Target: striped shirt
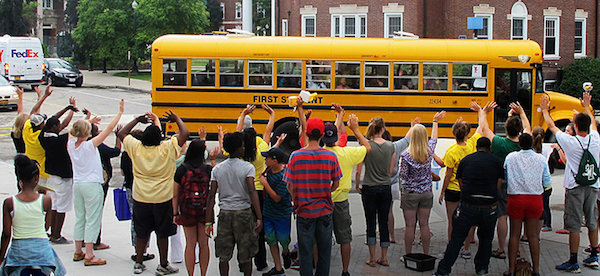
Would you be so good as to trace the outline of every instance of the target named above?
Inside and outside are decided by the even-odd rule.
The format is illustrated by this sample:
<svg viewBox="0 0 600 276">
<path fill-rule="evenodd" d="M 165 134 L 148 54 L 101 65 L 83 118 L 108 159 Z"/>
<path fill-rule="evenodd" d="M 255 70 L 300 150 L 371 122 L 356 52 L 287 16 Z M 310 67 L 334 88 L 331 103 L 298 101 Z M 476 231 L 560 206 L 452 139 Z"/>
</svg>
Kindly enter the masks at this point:
<svg viewBox="0 0 600 276">
<path fill-rule="evenodd" d="M 331 194 L 331 189 L 332 181 L 339 181 L 342 175 L 337 156 L 333 151 L 320 148 L 312 150 L 302 149 L 293 152 L 291 156 L 285 172 L 283 180 L 294 187 L 294 203 L 295 211 L 300 217 L 307 218 L 315 218 L 330 214 L 333 210 L 333 204 Z"/>
</svg>

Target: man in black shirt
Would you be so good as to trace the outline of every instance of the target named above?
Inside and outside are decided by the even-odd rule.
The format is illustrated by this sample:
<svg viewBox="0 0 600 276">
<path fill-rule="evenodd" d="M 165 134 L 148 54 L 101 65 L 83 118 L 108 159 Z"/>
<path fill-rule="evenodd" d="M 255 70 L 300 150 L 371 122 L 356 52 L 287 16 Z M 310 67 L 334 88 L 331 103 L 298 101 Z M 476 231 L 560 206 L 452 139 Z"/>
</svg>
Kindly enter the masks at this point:
<svg viewBox="0 0 600 276">
<path fill-rule="evenodd" d="M 482 137 L 477 140 L 477 152 L 464 157 L 458 167 L 456 178 L 458 179 L 461 189 L 461 203 L 454 213 L 453 230 L 443 258 L 438 265 L 437 272 L 433 275 L 449 275 L 452 267 L 458 256 L 461 247 L 471 227 L 478 226 L 479 248 L 474 260 L 477 275 L 487 275 L 497 217 L 497 208 L 498 192 L 504 177 L 504 172 L 502 162 L 490 152 L 491 143 L 488 138 Z"/>
<path fill-rule="evenodd" d="M 45 172 L 50 175 L 46 184 L 55 191 L 48 192 L 52 200 L 52 211 L 47 215 L 50 224 L 51 232 L 49 240 L 55 244 L 67 244 L 72 242 L 61 236 L 61 232 L 65 218 L 65 213 L 71 210 L 73 205 L 73 174 L 71 161 L 67 149 L 68 133 L 59 134 L 70 123 L 74 111 L 77 111 L 74 98 L 70 98 L 70 104 L 48 119 L 41 132 L 38 138 L 45 151 L 46 161 Z M 58 119 L 69 110 L 69 112 L 66 118 L 62 122 Z"/>
</svg>

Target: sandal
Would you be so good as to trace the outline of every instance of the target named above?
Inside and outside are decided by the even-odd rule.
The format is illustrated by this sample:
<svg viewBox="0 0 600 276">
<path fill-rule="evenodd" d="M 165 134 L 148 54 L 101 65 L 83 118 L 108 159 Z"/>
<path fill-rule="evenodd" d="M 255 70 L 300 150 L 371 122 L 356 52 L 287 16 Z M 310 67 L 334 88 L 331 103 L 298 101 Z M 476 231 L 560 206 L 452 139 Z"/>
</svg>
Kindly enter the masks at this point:
<svg viewBox="0 0 600 276">
<path fill-rule="evenodd" d="M 100 245 L 94 245 L 93 248 L 95 250 L 100 250 L 109 249 L 110 247 L 110 245 L 103 243 L 98 244 Z"/>
<path fill-rule="evenodd" d="M 389 266 L 389 262 L 386 260 L 377 260 L 376 263 L 382 266 L 388 267 Z"/>
<path fill-rule="evenodd" d="M 367 263 L 366 264 L 371 267 L 376 267 L 377 262 L 369 260 L 365 262 Z"/>
<path fill-rule="evenodd" d="M 94 256 L 91 258 L 85 258 L 84 261 L 84 265 L 87 266 L 91 266 L 104 265 L 107 263 L 106 260 L 98 258 L 97 258 Z M 95 257 L 96 259 L 98 260 L 94 261 Z"/>
<path fill-rule="evenodd" d="M 73 261 L 75 261 L 75 262 L 83 260 L 85 257 L 85 253 L 83 252 L 79 253 L 75 252 L 73 256 Z"/>
<path fill-rule="evenodd" d="M 500 249 L 497 249 L 493 250 L 493 251 L 491 256 L 495 258 L 502 259 L 506 259 L 506 257 L 507 257 L 505 252 L 504 251 L 500 251 Z"/>
</svg>

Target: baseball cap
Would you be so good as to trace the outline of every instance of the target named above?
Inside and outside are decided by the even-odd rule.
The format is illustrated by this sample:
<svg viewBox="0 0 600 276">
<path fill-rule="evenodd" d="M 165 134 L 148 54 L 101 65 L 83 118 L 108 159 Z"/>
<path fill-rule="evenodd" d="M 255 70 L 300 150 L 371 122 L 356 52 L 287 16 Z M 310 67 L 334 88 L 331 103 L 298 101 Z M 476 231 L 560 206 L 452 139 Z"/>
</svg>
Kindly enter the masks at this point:
<svg viewBox="0 0 600 276">
<path fill-rule="evenodd" d="M 262 156 L 267 158 L 271 158 L 276 160 L 280 163 L 284 163 L 284 164 L 288 162 L 288 157 L 280 148 L 276 147 L 269 149 L 268 151 L 262 152 L 261 153 Z"/>
<path fill-rule="evenodd" d="M 315 129 L 320 131 L 318 132 L 321 134 L 325 133 L 324 132 L 324 121 L 319 118 L 313 118 L 315 117 L 311 118 L 307 121 L 307 134 L 311 134 Z"/>
<path fill-rule="evenodd" d="M 32 126 L 36 127 L 41 125 L 47 118 L 48 117 L 44 114 L 34 114 L 30 116 L 30 121 Z"/>
<path fill-rule="evenodd" d="M 323 143 L 328 144 L 335 143 L 338 139 L 337 131 L 337 127 L 332 123 L 327 121 L 324 125 L 324 135 L 322 139 Z"/>
<path fill-rule="evenodd" d="M 248 115 L 247 114 L 244 118 L 244 128 L 251 128 L 252 126 L 252 118 Z"/>
</svg>

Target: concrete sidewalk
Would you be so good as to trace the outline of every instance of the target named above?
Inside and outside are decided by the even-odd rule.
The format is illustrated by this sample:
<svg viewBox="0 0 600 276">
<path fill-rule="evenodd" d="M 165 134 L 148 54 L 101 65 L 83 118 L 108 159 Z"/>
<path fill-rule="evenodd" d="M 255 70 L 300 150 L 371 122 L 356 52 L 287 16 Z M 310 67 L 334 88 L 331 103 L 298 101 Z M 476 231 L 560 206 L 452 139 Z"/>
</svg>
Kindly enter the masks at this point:
<svg viewBox="0 0 600 276">
<path fill-rule="evenodd" d="M 132 90 L 134 91 L 150 93 L 152 89 L 152 85 L 151 81 L 147 81 L 135 79 L 132 78 L 130 84 L 127 77 L 114 76 L 115 73 L 124 72 L 128 72 L 125 70 L 109 70 L 108 73 L 104 73 L 100 70 L 96 70 L 92 71 L 82 70 L 84 77 L 83 85 L 88 87 L 93 86 L 108 88 L 118 88 L 126 90 Z"/>
<path fill-rule="evenodd" d="M 72 262 L 74 245 L 55 245 L 54 247 L 67 269 L 69 275 L 84 275 L 88 276 L 103 275 L 132 275 L 133 262 L 129 259 L 133 251 L 130 239 L 130 221 L 118 222 L 114 215 L 113 193 L 111 188 L 106 201 L 103 219 L 102 241 L 112 246 L 109 250 L 96 251 L 97 256 L 108 260 L 108 265 L 96 267 L 85 267 L 82 262 Z M 399 203 L 395 203 L 394 212 L 396 219 L 396 243 L 390 247 L 388 255 L 390 266 L 386 267 L 379 266 L 374 268 L 364 265 L 368 255 L 368 249 L 365 243 L 365 228 L 364 215 L 360 195 L 352 192 L 349 199 L 353 221 L 352 227 L 354 239 L 352 243 L 352 255 L 350 269 L 351 275 L 431 275 L 432 271 L 420 273 L 406 269 L 399 259 L 405 253 L 403 239 L 404 223 Z M 568 259 L 567 235 L 562 235 L 551 232 L 541 233 L 541 275 L 567 275 L 555 270 L 554 266 Z M 431 242 L 431 255 L 437 256 L 444 251 L 447 242 L 445 218 L 433 212 L 429 224 L 434 235 Z M 10 163 L 0 161 L 0 174 L 5 176 L 0 183 L 0 200 L 16 193 L 16 182 L 14 178 L 14 169 Z M 459 258 L 453 268 L 453 275 L 475 275 L 473 261 Z M 341 261 L 338 245 L 334 245 L 332 250 L 331 269 L 331 275 L 341 275 Z M 490 266 L 490 275 L 501 275 L 507 268 L 508 264 L 507 260 L 501 260 L 492 258 Z M 62 234 L 71 240 L 73 238 L 74 212 L 68 212 Z M 211 254 L 208 275 L 218 275 L 218 262 L 214 255 L 214 240 L 210 241 Z M 559 210 L 553 210 L 554 231 L 561 228 L 563 211 Z M 153 275 L 159 261 L 155 259 L 145 262 L 148 270 L 141 275 Z M 552 177 L 558 199 L 563 191 L 560 187 L 562 176 L 558 174 Z M 582 250 L 588 245 L 586 229 L 582 231 L 581 240 L 580 261 L 586 255 Z M 118 172 L 118 166 L 116 163 L 112 186 L 120 186 L 122 179 Z M 230 263 L 231 275 L 241 275 L 237 270 L 237 263 L 234 257 Z M 599 275 L 599 271 L 582 267 L 582 275 Z M 526 257 L 529 253 L 526 243 L 521 243 L 520 253 Z M 172 264 L 180 269 L 179 275 L 186 275 L 184 264 L 176 263 Z M 148 252 L 157 254 L 154 236 Z M 286 271 L 287 275 L 299 275 L 297 271 L 291 269 Z M 296 232 L 293 226 L 292 235 L 292 242 L 296 243 Z M 421 246 L 413 246 L 413 252 L 422 252 Z M 477 252 L 474 244 L 471 250 L 473 255 Z M 262 272 L 254 271 L 253 275 L 262 275 Z M 196 266 L 196 275 L 200 275 L 198 266 Z M 269 265 L 272 266 L 273 262 L 269 256 Z M 182 243 L 185 244 L 185 239 L 182 234 Z"/>
</svg>

